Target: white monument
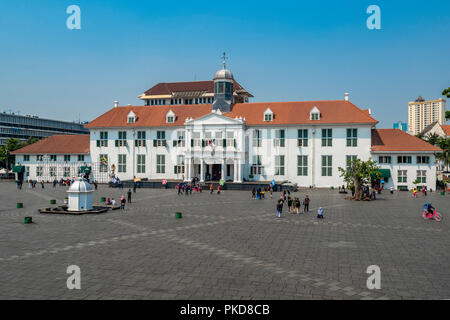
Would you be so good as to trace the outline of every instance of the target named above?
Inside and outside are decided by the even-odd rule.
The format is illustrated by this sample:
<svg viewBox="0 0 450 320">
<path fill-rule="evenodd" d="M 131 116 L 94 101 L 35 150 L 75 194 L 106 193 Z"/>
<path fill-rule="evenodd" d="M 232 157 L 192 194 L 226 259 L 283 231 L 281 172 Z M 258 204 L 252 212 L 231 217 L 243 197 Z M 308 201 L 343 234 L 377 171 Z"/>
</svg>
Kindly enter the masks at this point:
<svg viewBox="0 0 450 320">
<path fill-rule="evenodd" d="M 68 211 L 85 211 L 93 209 L 92 204 L 92 193 L 93 191 L 91 186 L 86 180 L 82 178 L 78 178 L 70 187 L 68 191 L 67 190 L 68 196 Z"/>
</svg>

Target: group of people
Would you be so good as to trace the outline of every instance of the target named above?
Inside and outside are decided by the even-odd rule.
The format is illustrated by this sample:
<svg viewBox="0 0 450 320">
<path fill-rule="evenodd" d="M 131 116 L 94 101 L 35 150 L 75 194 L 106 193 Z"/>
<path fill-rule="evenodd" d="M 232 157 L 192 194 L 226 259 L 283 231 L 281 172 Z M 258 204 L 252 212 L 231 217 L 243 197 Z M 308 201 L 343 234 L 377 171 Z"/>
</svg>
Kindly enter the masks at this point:
<svg viewBox="0 0 450 320">
<path fill-rule="evenodd" d="M 252 190 L 252 199 L 259 200 L 265 199 L 265 195 L 268 193 L 270 194 L 270 198 L 274 197 L 273 196 L 273 190 L 272 186 L 262 188 L 261 187 L 257 188 L 254 187 Z"/>
<path fill-rule="evenodd" d="M 418 197 L 418 191 L 419 191 L 417 186 L 413 188 L 413 197 L 416 198 Z M 427 196 L 427 194 L 428 190 L 426 186 L 423 186 L 421 189 L 421 191 L 423 195 L 423 196 Z"/>
<path fill-rule="evenodd" d="M 303 212 L 308 213 L 309 211 L 310 199 L 308 195 L 306 195 L 303 201 L 300 201 L 299 197 L 291 197 L 290 192 L 288 191 L 284 191 L 280 198 L 277 202 L 276 207 L 277 217 L 280 218 L 281 216 L 284 204 L 287 204 L 288 214 L 298 214 L 302 213 L 301 211 L 301 207 L 303 204 Z M 321 219 L 323 218 L 323 208 L 319 208 L 317 217 Z"/>
<path fill-rule="evenodd" d="M 126 202 L 131 203 L 132 196 L 132 192 L 131 189 L 128 189 L 127 194 L 127 200 L 126 200 L 124 195 L 122 195 L 119 201 L 120 207 L 121 210 L 125 210 L 125 208 Z M 106 205 L 110 205 L 114 207 L 116 206 L 116 200 L 113 198 L 108 198 L 110 197 L 106 198 Z M 133 191 L 136 192 L 136 190 L 137 189 L 133 188 Z"/>
<path fill-rule="evenodd" d="M 192 183 L 191 184 L 185 183 L 181 183 L 176 186 L 178 196 L 184 193 L 186 195 L 192 195 L 193 191 L 202 193 L 202 188 L 200 184 Z"/>
</svg>

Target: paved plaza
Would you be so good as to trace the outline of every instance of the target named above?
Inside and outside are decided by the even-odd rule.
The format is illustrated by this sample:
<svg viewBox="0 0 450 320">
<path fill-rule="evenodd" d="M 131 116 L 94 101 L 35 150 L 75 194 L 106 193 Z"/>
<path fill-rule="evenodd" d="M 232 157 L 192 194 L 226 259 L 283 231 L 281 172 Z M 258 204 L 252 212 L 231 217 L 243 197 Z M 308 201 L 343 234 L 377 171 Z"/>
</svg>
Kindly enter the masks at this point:
<svg viewBox="0 0 450 320">
<path fill-rule="evenodd" d="M 221 195 L 205 193 L 177 196 L 175 190 L 139 189 L 124 211 L 117 210 L 98 215 L 44 215 L 37 212 L 38 208 L 50 206 L 50 199 L 56 199 L 61 204 L 65 196 L 66 187 L 38 186 L 32 190 L 26 186 L 19 191 L 13 183 L 1 182 L 0 187 L 0 299 L 450 299 L 450 293 L 450 235 L 449 231 L 450 195 L 442 196 L 434 192 L 427 197 L 444 217 L 443 222 L 425 221 L 421 218 L 424 196 L 414 200 L 409 192 L 382 193 L 375 202 L 354 202 L 346 200 L 335 190 L 302 190 L 295 194 L 303 198 L 307 193 L 311 199 L 311 214 L 288 215 L 285 207 L 281 220 L 275 217 L 275 203 L 280 194 L 274 192 L 274 199 L 252 200 L 250 192 L 226 191 Z M 65 283 L 69 276 L 66 272 L 69 265 L 78 265 L 81 270 L 81 290 L 69 290 Z M 381 270 L 381 290 L 367 289 L 367 266 L 378 265 Z M 93 197 L 97 204 L 102 197 L 113 196 L 117 201 L 126 191 L 99 186 Z M 315 214 L 319 205 L 325 208 L 325 220 L 317 220 Z M 29 214 L 33 217 L 34 224 L 23 224 L 23 218 Z M 183 213 L 183 219 L 175 219 L 173 214 L 178 211 Z M 24 202 L 24 208 L 16 209 L 16 202 Z"/>
</svg>

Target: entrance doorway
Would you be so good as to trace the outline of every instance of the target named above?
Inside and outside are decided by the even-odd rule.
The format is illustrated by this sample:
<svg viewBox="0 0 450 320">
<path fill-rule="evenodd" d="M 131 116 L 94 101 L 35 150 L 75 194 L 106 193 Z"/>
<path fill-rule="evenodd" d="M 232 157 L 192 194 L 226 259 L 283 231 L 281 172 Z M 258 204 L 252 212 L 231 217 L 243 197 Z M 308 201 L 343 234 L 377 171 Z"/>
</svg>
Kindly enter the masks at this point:
<svg viewBox="0 0 450 320">
<path fill-rule="evenodd" d="M 206 165 L 206 171 L 205 180 L 219 181 L 221 179 L 222 173 L 222 168 L 221 164 L 213 164 L 211 165 Z"/>
</svg>

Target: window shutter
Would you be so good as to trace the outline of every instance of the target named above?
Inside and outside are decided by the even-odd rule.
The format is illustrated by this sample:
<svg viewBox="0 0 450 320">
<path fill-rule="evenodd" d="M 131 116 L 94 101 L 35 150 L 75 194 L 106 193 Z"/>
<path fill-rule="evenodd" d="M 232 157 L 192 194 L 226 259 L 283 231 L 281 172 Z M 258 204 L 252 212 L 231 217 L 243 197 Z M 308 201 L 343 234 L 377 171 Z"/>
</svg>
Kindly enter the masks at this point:
<svg viewBox="0 0 450 320">
<path fill-rule="evenodd" d="M 191 147 L 195 146 L 194 145 L 194 141 L 195 140 L 191 139 Z"/>
<path fill-rule="evenodd" d="M 118 147 L 118 140 L 115 140 L 115 146 Z"/>
<path fill-rule="evenodd" d="M 223 143 L 221 144 L 223 144 L 223 148 L 226 148 L 226 139 L 223 139 Z"/>
<path fill-rule="evenodd" d="M 177 141 L 175 140 L 173 140 L 173 147 L 176 147 Z"/>
<path fill-rule="evenodd" d="M 157 141 L 155 138 L 153 141 L 153 147 L 157 147 Z"/>
<path fill-rule="evenodd" d="M 100 147 L 100 140 L 97 140 L 96 143 L 97 143 L 97 147 Z"/>
<path fill-rule="evenodd" d="M 174 174 L 175 174 L 179 173 L 177 171 L 177 167 L 175 164 L 174 169 Z"/>
<path fill-rule="evenodd" d="M 235 149 L 237 147 L 237 143 L 235 138 L 234 140 L 234 145 Z"/>
</svg>

